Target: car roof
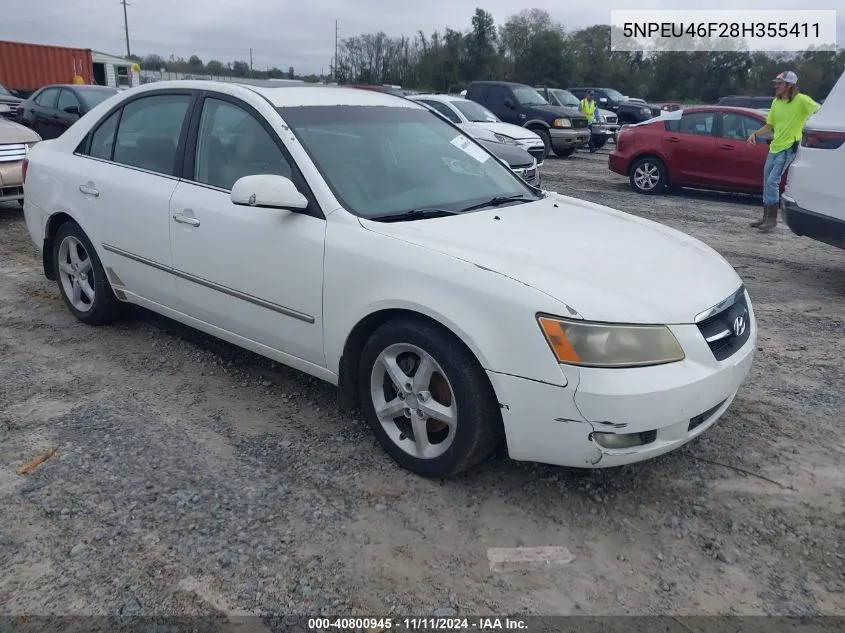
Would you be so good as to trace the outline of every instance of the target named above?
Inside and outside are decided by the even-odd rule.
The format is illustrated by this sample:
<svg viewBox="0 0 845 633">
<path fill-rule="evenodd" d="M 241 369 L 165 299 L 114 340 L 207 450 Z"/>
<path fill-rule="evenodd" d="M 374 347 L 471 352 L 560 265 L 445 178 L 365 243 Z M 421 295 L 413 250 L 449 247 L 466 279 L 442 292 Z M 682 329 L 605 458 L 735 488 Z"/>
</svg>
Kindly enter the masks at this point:
<svg viewBox="0 0 845 633">
<path fill-rule="evenodd" d="M 174 80 L 143 85 L 132 89 L 133 94 L 175 89 L 210 90 L 235 96 L 243 96 L 249 93 L 257 94 L 265 98 L 273 106 L 278 108 L 304 106 L 381 106 L 415 108 L 425 107 L 408 99 L 384 92 L 357 88 L 308 84 L 292 85 L 276 87 L 267 87 L 209 80 Z"/>
<path fill-rule="evenodd" d="M 696 105 L 682 108 L 684 112 L 708 111 L 727 112 L 731 112 L 747 114 L 755 114 L 759 117 L 762 116 L 759 109 L 737 106 L 711 105 Z"/>
<path fill-rule="evenodd" d="M 410 95 L 409 98 L 414 99 L 424 99 L 444 101 L 471 101 L 459 95 L 426 93 Z"/>
<path fill-rule="evenodd" d="M 517 82 L 501 81 L 489 80 L 473 81 L 472 84 L 483 85 L 495 85 L 515 87 L 526 87 L 524 86 L 532 87 L 528 84 Z"/>
</svg>

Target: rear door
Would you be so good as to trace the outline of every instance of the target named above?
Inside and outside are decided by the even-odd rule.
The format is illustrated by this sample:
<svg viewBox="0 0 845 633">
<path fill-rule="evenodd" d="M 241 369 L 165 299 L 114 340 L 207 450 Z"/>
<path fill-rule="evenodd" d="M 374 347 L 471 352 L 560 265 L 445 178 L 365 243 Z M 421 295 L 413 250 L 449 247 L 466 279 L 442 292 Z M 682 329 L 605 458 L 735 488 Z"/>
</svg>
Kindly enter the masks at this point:
<svg viewBox="0 0 845 633">
<path fill-rule="evenodd" d="M 667 129 L 662 138 L 663 152 L 666 157 L 670 181 L 674 184 L 690 186 L 711 186 L 717 178 L 718 169 L 716 163 L 716 111 L 691 111 L 683 114 L 679 120 L 667 121 Z"/>
<path fill-rule="evenodd" d="M 764 125 L 764 121 L 743 113 L 735 112 L 725 112 L 719 114 L 716 148 L 716 169 L 714 175 L 717 185 L 740 190 L 756 192 L 763 190 L 763 171 L 769 148 L 765 138 L 753 146 L 747 145 L 747 137 Z"/>
<path fill-rule="evenodd" d="M 33 129 L 45 140 L 54 138 L 58 136 L 57 129 L 53 118 L 59 94 L 59 88 L 47 88 L 40 93 L 33 102 L 33 109 L 31 121 Z"/>
</svg>

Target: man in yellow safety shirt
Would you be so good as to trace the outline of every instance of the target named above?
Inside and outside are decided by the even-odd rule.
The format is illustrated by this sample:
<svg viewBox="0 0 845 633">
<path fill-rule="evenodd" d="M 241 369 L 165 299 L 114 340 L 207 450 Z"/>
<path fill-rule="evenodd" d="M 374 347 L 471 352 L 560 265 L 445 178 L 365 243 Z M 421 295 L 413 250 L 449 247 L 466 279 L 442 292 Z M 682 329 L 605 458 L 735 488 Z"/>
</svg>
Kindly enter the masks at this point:
<svg viewBox="0 0 845 633">
<path fill-rule="evenodd" d="M 797 86 L 798 79 L 796 74 L 791 71 L 780 72 L 774 80 L 776 94 L 766 119 L 766 124 L 748 137 L 747 142 L 751 145 L 756 144 L 757 137 L 774 131 L 764 169 L 763 180 L 764 187 L 763 196 L 764 213 L 762 219 L 751 223 L 751 226 L 765 232 L 771 231 L 777 224 L 780 193 L 780 183 L 784 173 L 794 159 L 803 134 L 803 129 L 809 117 L 819 109 L 820 105 L 807 95 L 799 93 Z"/>
<path fill-rule="evenodd" d="M 593 91 L 589 91 L 585 97 L 581 100 L 580 105 L 581 112 L 586 116 L 590 127 L 596 122 L 596 112 L 597 106 L 594 97 Z M 596 151 L 596 149 L 593 138 L 594 135 L 591 132 L 589 143 L 589 150 L 591 153 Z"/>
</svg>

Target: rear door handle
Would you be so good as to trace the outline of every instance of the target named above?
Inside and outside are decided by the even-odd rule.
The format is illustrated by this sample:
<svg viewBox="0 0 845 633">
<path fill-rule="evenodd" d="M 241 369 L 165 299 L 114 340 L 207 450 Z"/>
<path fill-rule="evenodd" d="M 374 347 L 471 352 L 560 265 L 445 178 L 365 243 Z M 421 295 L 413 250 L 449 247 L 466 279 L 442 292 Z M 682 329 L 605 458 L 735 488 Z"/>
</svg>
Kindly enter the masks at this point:
<svg viewBox="0 0 845 633">
<path fill-rule="evenodd" d="M 87 185 L 80 185 L 79 190 L 81 193 L 95 197 L 99 197 L 99 191 L 91 186 Z"/>
<path fill-rule="evenodd" d="M 174 221 L 196 227 L 200 226 L 200 221 L 196 218 L 177 213 L 172 214 Z"/>
<path fill-rule="evenodd" d="M 666 137 L 665 141 L 676 143 L 680 141 L 680 138 L 672 136 L 670 137 Z"/>
<path fill-rule="evenodd" d="M 724 150 L 733 151 L 734 149 L 735 148 L 731 145 L 723 144 L 724 145 L 719 145 L 719 148 Z"/>
</svg>

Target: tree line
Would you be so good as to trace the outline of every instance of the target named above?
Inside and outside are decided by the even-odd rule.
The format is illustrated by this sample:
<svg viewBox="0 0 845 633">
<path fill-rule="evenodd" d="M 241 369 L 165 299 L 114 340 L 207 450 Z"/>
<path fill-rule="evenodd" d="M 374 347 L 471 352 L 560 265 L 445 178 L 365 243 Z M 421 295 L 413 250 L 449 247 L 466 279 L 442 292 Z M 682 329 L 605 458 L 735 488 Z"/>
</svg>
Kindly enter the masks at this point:
<svg viewBox="0 0 845 633">
<path fill-rule="evenodd" d="M 785 54 L 738 51 L 655 52 L 649 53 L 611 51 L 611 26 L 601 25 L 569 31 L 542 9 L 527 9 L 507 18 L 504 24 L 496 25 L 490 12 L 477 7 L 468 28 L 459 31 L 450 28 L 427 35 L 420 30 L 412 36 L 389 36 L 382 31 L 346 38 L 340 43 L 336 68 L 330 68 L 328 77 L 294 75 L 294 68 L 251 71 L 246 61 L 204 63 L 195 55 L 186 60 L 171 57 L 167 61 L 156 55 L 137 60 L 144 69 L 264 78 L 296 78 L 315 82 L 332 78 L 341 83 L 388 84 L 425 91 L 458 92 L 474 80 L 492 79 L 514 81 L 536 86 L 567 87 L 585 85 L 612 87 L 627 95 L 652 100 L 709 103 L 729 94 L 771 94 L 771 79 L 785 68 L 797 72 L 802 90 L 817 99 L 824 98 L 845 69 L 845 49 Z"/>
</svg>

